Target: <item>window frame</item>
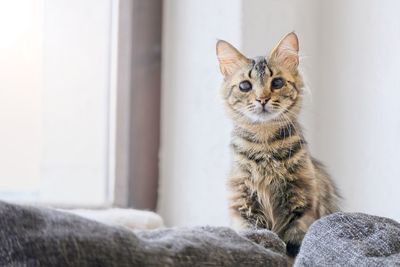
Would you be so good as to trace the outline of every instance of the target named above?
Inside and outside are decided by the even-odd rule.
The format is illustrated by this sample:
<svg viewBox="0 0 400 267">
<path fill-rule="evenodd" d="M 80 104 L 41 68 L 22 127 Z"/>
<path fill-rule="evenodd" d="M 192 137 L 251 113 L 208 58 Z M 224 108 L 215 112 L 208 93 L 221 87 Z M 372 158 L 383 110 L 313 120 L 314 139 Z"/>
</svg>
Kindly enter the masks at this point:
<svg viewBox="0 0 400 267">
<path fill-rule="evenodd" d="M 162 0 L 110 0 L 111 5 L 110 50 L 110 73 L 108 110 L 107 171 L 106 191 L 104 203 L 97 205 L 53 203 L 45 203 L 36 201 L 34 196 L 37 192 L 0 192 L 10 200 L 17 203 L 32 203 L 60 208 L 104 208 L 116 206 L 155 210 L 157 202 L 158 176 L 158 152 L 160 144 L 161 60 L 162 6 Z M 154 112 L 145 116 L 136 111 L 146 105 L 154 105 Z M 149 85 L 149 78 L 153 81 L 150 88 L 141 89 Z M 146 134 L 141 134 L 140 129 L 146 130 Z M 144 23 L 149 26 L 145 28 L 141 27 Z M 147 164 L 140 164 L 144 160 Z M 143 58 L 148 59 L 143 63 Z"/>
</svg>

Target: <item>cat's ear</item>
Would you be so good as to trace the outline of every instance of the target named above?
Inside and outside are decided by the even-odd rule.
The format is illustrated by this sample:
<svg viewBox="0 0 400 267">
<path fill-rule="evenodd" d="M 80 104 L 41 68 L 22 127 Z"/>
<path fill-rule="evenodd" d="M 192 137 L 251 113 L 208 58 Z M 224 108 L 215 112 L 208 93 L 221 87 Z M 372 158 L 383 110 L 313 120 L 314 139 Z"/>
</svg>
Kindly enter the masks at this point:
<svg viewBox="0 0 400 267">
<path fill-rule="evenodd" d="M 299 58 L 298 54 L 299 50 L 299 44 L 297 35 L 293 31 L 281 39 L 277 46 L 273 49 L 270 55 L 269 60 L 275 62 L 280 65 L 283 66 L 289 70 L 295 70 L 299 63 Z"/>
<path fill-rule="evenodd" d="M 234 71 L 243 66 L 248 64 L 252 61 L 251 60 L 247 58 L 238 51 L 237 49 L 227 42 L 222 40 L 219 40 L 216 45 L 216 51 L 219 62 L 221 73 L 225 76 L 231 75 Z"/>
</svg>

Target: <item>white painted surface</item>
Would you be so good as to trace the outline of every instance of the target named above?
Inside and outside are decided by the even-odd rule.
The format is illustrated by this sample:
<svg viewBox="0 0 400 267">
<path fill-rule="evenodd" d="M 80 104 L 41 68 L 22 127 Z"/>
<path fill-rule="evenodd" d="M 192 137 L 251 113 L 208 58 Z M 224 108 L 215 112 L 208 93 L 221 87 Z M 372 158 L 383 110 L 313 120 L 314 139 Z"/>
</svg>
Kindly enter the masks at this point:
<svg viewBox="0 0 400 267">
<path fill-rule="evenodd" d="M 163 75 L 162 88 L 162 133 L 160 159 L 160 171 L 159 210 L 167 225 L 228 224 L 227 200 L 225 183 L 230 159 L 228 148 L 230 132 L 230 124 L 225 116 L 219 96 L 219 87 L 222 80 L 217 64 L 215 53 L 215 44 L 218 38 L 229 40 L 241 47 L 241 0 L 203 1 L 168 0 L 164 3 Z"/>
<path fill-rule="evenodd" d="M 42 177 L 40 188 L 40 201 L 53 203 L 86 204 L 91 205 L 105 203 L 108 171 L 107 167 L 108 159 L 108 115 L 110 76 L 111 4 L 110 0 L 88 0 L 83 5 L 81 1 L 59 0 L 46 2 L 45 9 L 44 38 L 44 71 L 43 108 L 43 146 L 41 167 Z"/>
<path fill-rule="evenodd" d="M 16 0 L 0 2 L 0 163 L 0 198 L 5 199 L 65 204 L 94 205 L 104 204 L 107 199 L 109 112 L 111 16 L 111 0 L 87 0 L 83 2 L 78 0 L 40 0 L 34 1 Z"/>
<path fill-rule="evenodd" d="M 43 81 L 42 77 L 42 45 L 43 1 L 15 0 L 17 1 L 4 1 L 0 3 L 0 149 L 0 191 L 16 191 L 29 192 L 34 190 L 40 178 L 40 161 L 39 156 L 42 146 L 41 133 L 42 135 L 41 98 Z"/>
<path fill-rule="evenodd" d="M 359 0 L 319 1 L 315 0 L 301 1 L 286 0 L 206 1 L 169 1 L 165 3 L 162 128 L 161 179 L 159 209 L 167 225 L 228 224 L 225 182 L 229 164 L 229 152 L 228 148 L 230 125 L 218 100 L 218 92 L 221 79 L 216 64 L 214 45 L 217 38 L 228 40 L 249 55 L 254 56 L 266 53 L 285 32 L 294 30 L 299 34 L 302 59 L 301 64 L 312 98 L 308 93 L 302 119 L 313 155 L 325 162 L 334 178 L 344 198 L 343 206 L 346 211 L 359 211 L 400 219 L 400 193 L 400 160 L 398 155 L 400 131 L 400 79 L 398 73 L 400 62 L 400 18 L 397 14 L 400 6 L 397 1 L 367 1 Z"/>
<path fill-rule="evenodd" d="M 321 30 L 319 87 L 315 95 L 315 105 L 318 112 L 316 118 L 316 137 L 314 141 L 318 156 L 328 165 L 330 171 L 336 179 L 344 197 L 345 210 L 360 211 L 400 219 L 400 155 L 400 103 L 400 50 L 400 17 L 398 13 L 400 1 L 370 1 L 356 0 L 324 1 L 322 5 L 320 32 Z"/>
</svg>

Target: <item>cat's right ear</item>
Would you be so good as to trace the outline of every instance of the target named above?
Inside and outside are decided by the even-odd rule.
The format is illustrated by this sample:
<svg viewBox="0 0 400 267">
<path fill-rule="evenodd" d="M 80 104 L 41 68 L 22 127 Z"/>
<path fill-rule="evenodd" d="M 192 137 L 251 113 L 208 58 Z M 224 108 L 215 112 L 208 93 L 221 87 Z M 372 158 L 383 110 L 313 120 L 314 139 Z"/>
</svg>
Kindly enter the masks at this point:
<svg viewBox="0 0 400 267">
<path fill-rule="evenodd" d="M 230 75 L 236 70 L 241 67 L 250 63 L 251 61 L 239 52 L 237 49 L 227 42 L 222 40 L 219 40 L 216 45 L 216 53 L 219 61 L 220 69 L 221 73 L 225 76 L 229 76 Z"/>
</svg>

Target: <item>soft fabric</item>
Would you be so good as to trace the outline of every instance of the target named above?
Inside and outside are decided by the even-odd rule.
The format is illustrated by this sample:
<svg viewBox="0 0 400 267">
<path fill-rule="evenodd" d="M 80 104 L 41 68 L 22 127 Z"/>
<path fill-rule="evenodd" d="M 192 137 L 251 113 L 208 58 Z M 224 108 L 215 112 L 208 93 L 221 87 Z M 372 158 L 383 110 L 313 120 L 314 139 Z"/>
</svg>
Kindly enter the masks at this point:
<svg viewBox="0 0 400 267">
<path fill-rule="evenodd" d="M 285 248 L 283 242 L 274 234 L 266 230 L 244 231 L 242 236 L 229 228 L 221 227 L 204 227 L 169 229 L 162 229 L 149 231 L 133 232 L 126 228 L 109 226 L 71 214 L 54 210 L 14 205 L 0 202 L 0 266 L 108 266 L 238 266 L 286 266 Z"/>
<path fill-rule="evenodd" d="M 295 266 L 381 266 L 400 266 L 400 223 L 390 219 L 359 213 L 335 213 L 316 221 L 310 228 L 303 241 L 299 254 L 296 259 Z"/>
<path fill-rule="evenodd" d="M 113 209 L 101 209 L 97 210 L 83 209 L 61 210 L 63 211 L 72 213 L 93 220 L 109 225 L 118 226 L 124 226 L 131 229 L 155 229 L 163 227 L 163 221 L 161 217 L 157 214 L 150 211 L 131 209 L 112 208 Z"/>
</svg>

